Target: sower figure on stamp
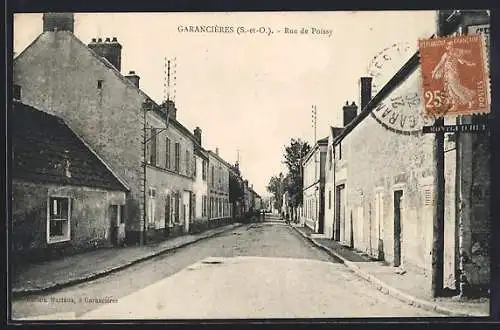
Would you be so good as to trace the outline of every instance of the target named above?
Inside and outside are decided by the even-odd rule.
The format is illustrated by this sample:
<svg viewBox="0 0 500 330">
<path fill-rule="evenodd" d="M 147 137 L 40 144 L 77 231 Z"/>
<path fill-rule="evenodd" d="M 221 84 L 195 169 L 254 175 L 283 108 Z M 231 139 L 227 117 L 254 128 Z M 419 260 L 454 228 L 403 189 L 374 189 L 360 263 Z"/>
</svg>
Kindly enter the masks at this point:
<svg viewBox="0 0 500 330">
<path fill-rule="evenodd" d="M 467 60 L 463 57 L 471 53 L 471 51 L 466 49 L 455 48 L 451 42 L 446 43 L 446 50 L 443 54 L 439 62 L 432 72 L 432 79 L 443 79 L 444 89 L 446 97 L 446 103 L 451 106 L 447 111 L 454 111 L 457 105 L 467 105 L 470 110 L 473 105 L 473 99 L 475 96 L 475 92 L 461 84 L 459 74 L 459 64 L 464 64 L 468 66 L 474 66 L 477 64 Z"/>
</svg>

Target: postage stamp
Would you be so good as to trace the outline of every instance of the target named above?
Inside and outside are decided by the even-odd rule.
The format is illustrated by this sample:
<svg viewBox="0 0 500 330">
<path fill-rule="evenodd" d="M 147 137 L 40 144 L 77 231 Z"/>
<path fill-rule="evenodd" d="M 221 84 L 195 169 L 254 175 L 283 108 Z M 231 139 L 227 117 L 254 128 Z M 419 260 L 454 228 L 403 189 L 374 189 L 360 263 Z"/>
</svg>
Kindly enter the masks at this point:
<svg viewBox="0 0 500 330">
<path fill-rule="evenodd" d="M 450 37 L 426 39 L 418 42 L 420 55 L 422 84 L 422 91 L 424 107 L 424 116 L 452 116 L 490 113 L 488 62 L 486 58 L 486 50 L 483 39 L 478 35 L 460 35 Z"/>
</svg>

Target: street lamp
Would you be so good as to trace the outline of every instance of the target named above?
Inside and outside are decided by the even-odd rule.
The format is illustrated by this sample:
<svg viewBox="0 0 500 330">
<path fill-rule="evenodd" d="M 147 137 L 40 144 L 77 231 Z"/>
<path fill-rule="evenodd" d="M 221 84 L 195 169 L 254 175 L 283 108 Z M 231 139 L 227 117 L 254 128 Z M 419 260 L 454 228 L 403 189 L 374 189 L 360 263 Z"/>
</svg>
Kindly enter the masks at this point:
<svg viewBox="0 0 500 330">
<path fill-rule="evenodd" d="M 146 242 L 146 230 L 147 228 L 146 223 L 147 211 L 146 213 L 147 201 L 147 184 L 146 180 L 147 160 L 146 144 L 155 137 L 162 132 L 168 129 L 169 125 L 170 101 L 168 100 L 163 104 L 166 105 L 166 126 L 162 128 L 154 128 L 159 130 L 153 135 L 147 134 L 148 130 L 152 130 L 153 127 L 147 128 L 147 113 L 150 111 L 157 111 L 161 108 L 150 99 L 146 99 L 142 104 L 143 114 L 143 163 L 142 161 L 143 169 L 143 216 L 142 231 L 142 235 L 140 235 L 140 245 L 144 245 Z"/>
</svg>

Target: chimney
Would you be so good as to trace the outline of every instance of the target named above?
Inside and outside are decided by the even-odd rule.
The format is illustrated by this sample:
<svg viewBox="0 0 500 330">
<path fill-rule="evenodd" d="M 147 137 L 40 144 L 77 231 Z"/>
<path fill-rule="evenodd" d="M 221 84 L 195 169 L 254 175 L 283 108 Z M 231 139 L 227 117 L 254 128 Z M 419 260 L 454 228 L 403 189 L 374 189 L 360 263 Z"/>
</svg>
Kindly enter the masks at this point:
<svg viewBox="0 0 500 330">
<path fill-rule="evenodd" d="M 348 104 L 348 101 L 346 101 L 346 103 L 343 108 L 343 115 L 344 127 L 348 125 L 357 115 L 357 110 L 358 108 L 354 101 L 353 103 L 352 101 L 351 105 Z"/>
<path fill-rule="evenodd" d="M 95 52 L 100 56 L 106 58 L 120 73 L 121 69 L 121 57 L 122 45 L 118 42 L 116 37 L 111 38 L 107 37 L 103 43 L 102 38 L 93 38 L 91 43 L 87 46 Z"/>
<path fill-rule="evenodd" d="M 126 76 L 125 77 L 130 81 L 138 88 L 139 88 L 139 83 L 140 77 L 134 72 L 136 71 L 129 71 L 129 74 Z"/>
<path fill-rule="evenodd" d="M 197 126 L 194 130 L 194 134 L 195 138 L 199 145 L 203 144 L 201 142 L 201 136 L 202 132 L 200 128 L 198 127 Z"/>
<path fill-rule="evenodd" d="M 219 149 L 217 146 L 215 149 L 215 152 L 218 156 L 219 154 Z"/>
<path fill-rule="evenodd" d="M 43 13 L 43 32 L 54 31 L 65 31 L 74 32 L 74 13 Z"/>
<path fill-rule="evenodd" d="M 361 111 L 364 111 L 367 104 L 368 104 L 372 97 L 372 77 L 362 77 L 360 78 L 361 92 Z"/>
<path fill-rule="evenodd" d="M 168 101 L 164 101 L 161 106 L 162 110 L 167 114 L 168 112 L 169 118 L 176 120 L 176 114 L 177 110 L 175 104 L 172 100 L 166 100 Z"/>
</svg>

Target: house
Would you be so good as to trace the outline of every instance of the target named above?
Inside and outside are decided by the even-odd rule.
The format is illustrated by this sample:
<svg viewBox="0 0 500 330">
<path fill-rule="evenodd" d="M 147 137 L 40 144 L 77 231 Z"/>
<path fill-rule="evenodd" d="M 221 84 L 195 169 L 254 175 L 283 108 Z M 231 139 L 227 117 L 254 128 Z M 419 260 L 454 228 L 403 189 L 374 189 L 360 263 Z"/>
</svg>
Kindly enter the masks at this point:
<svg viewBox="0 0 500 330">
<path fill-rule="evenodd" d="M 243 179 L 241 175 L 238 162 L 236 162 L 235 165 L 229 168 L 229 200 L 231 204 L 232 210 L 232 214 L 234 218 L 241 218 L 244 214 L 244 199 L 245 195 L 244 194 Z"/>
<path fill-rule="evenodd" d="M 333 238 L 333 231 L 335 218 L 334 217 L 334 205 L 335 201 L 333 200 L 334 194 L 334 173 L 335 175 L 334 166 L 334 162 L 333 143 L 335 138 L 341 133 L 342 129 L 341 127 L 330 127 L 330 133 L 328 137 L 327 154 L 327 159 L 325 163 L 325 191 L 324 212 L 324 224 L 325 229 L 324 233 L 326 237 Z"/>
<path fill-rule="evenodd" d="M 254 205 L 255 211 L 260 211 L 263 207 L 262 199 L 260 195 L 254 191 L 255 195 L 254 199 L 255 201 L 255 207 Z"/>
<path fill-rule="evenodd" d="M 320 234 L 324 234 L 324 208 L 325 170 L 326 150 L 328 142 L 328 137 L 318 140 L 302 160 L 301 166 L 303 167 L 303 199 L 304 209 L 302 222 L 308 227 L 316 233 Z"/>
<path fill-rule="evenodd" d="M 196 141 L 194 148 L 194 170 L 193 175 L 194 179 L 193 190 L 193 199 L 194 203 L 193 208 L 193 223 L 197 228 L 197 230 L 208 227 L 209 212 L 208 193 L 208 176 L 209 158 L 208 153 L 202 146 L 201 129 L 197 126 L 194 131 L 194 134 Z"/>
<path fill-rule="evenodd" d="M 163 103 L 160 109 L 164 109 L 168 111 L 148 111 L 146 123 L 147 127 L 146 160 L 146 226 L 147 240 L 160 240 L 167 237 L 173 237 L 189 232 L 193 218 L 195 202 L 195 195 L 193 191 L 195 182 L 195 147 L 200 148 L 193 134 L 178 121 L 176 117 L 177 110 L 174 103 L 170 100 Z"/>
<path fill-rule="evenodd" d="M 232 212 L 229 201 L 229 164 L 219 156 L 219 151 L 217 147 L 215 151 L 208 151 L 209 159 L 209 181 L 208 185 L 210 209 L 209 221 L 214 225 L 224 223 L 232 217 Z"/>
<path fill-rule="evenodd" d="M 423 115 L 423 106 L 420 95 L 420 70 L 418 54 L 413 54 L 381 90 L 368 103 L 363 96 L 367 89 L 361 91 L 366 104 L 354 117 L 355 108 L 344 107 L 344 128 L 333 140 L 331 147 L 333 152 L 334 168 L 332 188 L 335 202 L 333 238 L 343 244 L 364 252 L 393 266 L 424 273 L 430 277 L 442 269 L 442 277 L 434 280 L 443 282 L 443 287 L 465 294 L 478 290 L 485 292 L 489 288 L 490 280 L 489 242 L 491 221 L 488 212 L 490 205 L 490 195 L 489 140 L 487 134 L 455 133 L 444 133 L 444 146 L 441 152 L 435 150 L 436 139 L 434 134 L 422 134 L 422 128 L 426 122 L 415 115 L 413 131 L 399 131 L 390 126 L 390 118 L 409 116 L 414 109 L 416 114 Z M 459 31 L 465 33 L 471 25 L 487 24 L 489 17 L 483 13 L 455 12 L 441 19 L 440 29 L 446 19 L 447 35 Z M 487 120 L 484 116 L 461 116 L 461 122 L 479 122 Z M 444 222 L 443 232 L 433 232 L 433 226 L 442 218 Z M 438 239 L 443 240 L 444 249 L 434 249 L 432 243 Z M 444 160 L 444 170 L 441 177 L 438 165 L 438 159 Z M 455 118 L 445 117 L 445 125 L 456 124 Z M 406 98 L 407 102 L 401 108 L 395 100 Z M 438 260 L 442 259 L 439 263 L 433 262 L 433 255 Z M 460 212 L 456 200 L 461 205 Z"/>
<path fill-rule="evenodd" d="M 243 192 L 244 196 L 243 207 L 243 213 L 244 215 L 248 214 L 251 210 L 252 197 L 251 194 L 249 185 L 248 180 L 243 180 Z"/>
<path fill-rule="evenodd" d="M 44 31 L 13 61 L 13 80 L 16 93 L 24 103 L 44 110 L 63 119 L 69 127 L 86 141 L 127 185 L 130 189 L 126 199 L 125 222 L 126 239 L 129 244 L 143 243 L 150 239 L 162 239 L 188 231 L 191 218 L 193 183 L 192 167 L 195 141 L 194 135 L 177 120 L 177 109 L 171 100 L 158 105 L 140 88 L 140 77 L 132 70 L 127 76 L 121 73 L 122 46 L 116 38 L 94 38 L 87 46 L 73 34 L 74 18 L 73 13 L 48 13 L 43 15 Z"/>
<path fill-rule="evenodd" d="M 46 259 L 90 249 L 122 245 L 125 236 L 123 218 L 126 194 L 130 188 L 121 180 L 89 145 L 73 132 L 62 119 L 14 100 L 12 115 L 12 194 L 11 251 L 15 262 Z"/>
</svg>

